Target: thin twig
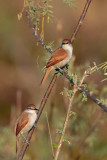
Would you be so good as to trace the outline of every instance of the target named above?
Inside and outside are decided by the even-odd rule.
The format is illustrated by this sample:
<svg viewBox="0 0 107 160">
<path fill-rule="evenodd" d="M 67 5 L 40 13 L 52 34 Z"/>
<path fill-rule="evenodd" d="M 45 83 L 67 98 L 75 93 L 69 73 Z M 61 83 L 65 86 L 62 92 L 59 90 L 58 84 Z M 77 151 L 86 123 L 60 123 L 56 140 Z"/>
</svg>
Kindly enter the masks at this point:
<svg viewBox="0 0 107 160">
<path fill-rule="evenodd" d="M 59 141 L 58 146 L 56 151 L 54 160 L 57 160 L 60 152 L 61 148 L 64 138 L 65 133 L 69 119 L 71 111 L 72 105 L 75 95 L 77 91 L 77 86 L 76 88 L 75 83 L 74 85 L 73 94 L 71 98 L 69 98 L 69 104 L 67 113 L 65 121 L 63 127 L 62 134 Z"/>
<path fill-rule="evenodd" d="M 71 37 L 71 43 L 73 43 L 77 34 L 79 30 L 86 15 L 88 9 L 92 0 L 86 0 L 86 3 L 83 10 L 79 20 L 77 24 Z"/>
<path fill-rule="evenodd" d="M 69 105 L 66 118 L 64 124 L 63 128 L 63 132 L 61 133 L 63 133 L 60 138 L 56 152 L 55 157 L 55 159 L 53 160 L 57 160 L 60 152 L 63 141 L 64 140 L 64 136 L 67 126 L 71 111 L 72 107 L 73 100 L 77 91 L 78 91 L 77 80 L 77 76 L 75 76 L 74 85 L 73 94 L 71 98 L 69 98 Z M 83 78 L 81 80 L 79 84 L 80 87 L 87 76 L 86 72 L 84 72 Z"/>
<path fill-rule="evenodd" d="M 49 96 L 51 92 L 55 82 L 57 78 L 57 74 L 54 74 L 52 81 L 51 81 L 49 86 L 46 91 L 39 107 L 39 109 L 37 119 L 35 123 L 35 125 L 36 125 L 38 121 L 40 116 L 41 116 L 43 108 L 44 108 L 45 104 L 46 103 Z M 19 154 L 18 155 L 17 160 L 22 160 L 26 150 L 28 146 L 28 143 L 24 142 L 24 143 Z M 34 131 L 35 127 L 33 127 L 30 131 L 27 137 L 27 141 L 30 142 L 32 135 Z"/>
<path fill-rule="evenodd" d="M 51 146 L 52 152 L 53 159 L 54 157 L 54 152 L 52 139 L 50 128 L 49 122 L 47 114 L 47 113 L 46 111 L 46 116 L 48 127 L 50 139 Z"/>
<path fill-rule="evenodd" d="M 32 26 L 30 19 L 29 10 L 27 8 L 26 13 L 26 14 L 28 22 L 29 28 L 30 28 L 33 35 L 34 35 L 38 42 L 40 42 L 45 48 L 48 52 L 52 53 L 53 51 L 49 48 L 47 48 L 47 46 L 40 38 L 35 32 L 34 28 Z"/>
</svg>

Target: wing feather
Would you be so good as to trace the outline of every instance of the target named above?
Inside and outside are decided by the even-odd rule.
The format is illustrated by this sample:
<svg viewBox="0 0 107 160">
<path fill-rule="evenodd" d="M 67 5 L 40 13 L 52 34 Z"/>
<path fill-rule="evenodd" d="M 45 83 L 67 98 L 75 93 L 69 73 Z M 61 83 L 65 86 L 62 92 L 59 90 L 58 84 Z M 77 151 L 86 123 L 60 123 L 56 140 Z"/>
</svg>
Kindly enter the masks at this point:
<svg viewBox="0 0 107 160">
<path fill-rule="evenodd" d="M 19 133 L 25 126 L 28 122 L 29 118 L 28 119 L 28 114 L 25 112 L 23 112 L 18 119 L 16 123 L 16 137 Z"/>
<path fill-rule="evenodd" d="M 49 60 L 46 67 L 47 68 L 56 64 L 60 62 L 66 58 L 67 57 L 67 53 L 63 48 L 58 48 L 54 53 L 53 51 L 52 55 Z"/>
</svg>

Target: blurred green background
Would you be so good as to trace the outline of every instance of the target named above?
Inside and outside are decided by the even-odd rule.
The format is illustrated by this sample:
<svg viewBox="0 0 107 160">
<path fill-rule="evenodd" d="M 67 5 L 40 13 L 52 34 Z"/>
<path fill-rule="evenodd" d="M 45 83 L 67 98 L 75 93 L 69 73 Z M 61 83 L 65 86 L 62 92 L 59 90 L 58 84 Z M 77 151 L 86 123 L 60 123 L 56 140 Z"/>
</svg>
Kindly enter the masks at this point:
<svg viewBox="0 0 107 160">
<path fill-rule="evenodd" d="M 42 69 L 46 63 L 45 58 L 48 53 L 44 49 L 37 41 L 31 32 L 28 26 L 25 11 L 23 14 L 22 20 L 18 21 L 17 15 L 23 9 L 23 1 L 13 1 L 5 0 L 0 2 L 0 138 L 0 160 L 12 160 L 15 156 L 15 141 L 14 126 L 16 118 L 27 105 L 32 103 L 38 106 L 51 79 L 53 73 L 50 74 L 43 88 L 40 88 L 40 82 L 44 73 Z M 99 115 L 101 115 L 93 130 L 86 139 L 85 147 L 83 146 L 83 150 L 80 159 L 87 160 L 107 160 L 107 123 L 106 114 L 102 113 L 102 110 L 90 100 L 86 102 L 81 102 L 81 96 L 79 93 L 74 101 L 73 110 L 76 114 L 76 118 L 70 119 L 69 126 L 66 133 L 64 143 L 60 154 L 59 159 L 64 160 L 69 160 L 74 159 L 78 156 L 79 148 L 85 137 L 90 130 Z M 72 67 L 71 72 L 77 73 L 77 75 L 82 76 L 87 64 L 93 65 L 93 61 L 99 64 L 107 60 L 107 0 L 94 0 L 90 6 L 84 22 L 75 40 L 73 53 L 75 57 L 75 60 Z M 69 87 L 68 83 L 63 77 L 59 77 L 46 104 L 45 109 L 41 117 L 36 130 L 32 138 L 31 143 L 24 158 L 26 160 L 45 160 L 52 159 L 52 155 L 49 134 L 45 112 L 47 112 L 54 145 L 56 147 L 61 134 L 56 133 L 57 129 L 61 129 L 65 118 L 68 104 L 68 99 L 66 95 L 62 96 L 60 93 L 64 87 Z M 53 49 L 56 49 L 61 43 L 62 39 L 66 38 L 70 38 L 79 18 L 85 4 L 85 0 L 77 0 L 76 8 L 71 8 L 61 0 L 55 0 L 51 2 L 53 6 L 54 15 L 53 19 L 53 23 L 47 23 L 47 18 L 45 18 L 44 37 L 44 41 L 47 45 L 50 41 L 54 41 L 54 45 Z M 94 95 L 99 98 L 105 98 L 107 101 L 107 81 L 101 82 L 104 78 L 103 73 L 95 73 L 89 77 L 86 82 Z M 38 33 L 39 35 L 41 32 L 41 23 Z"/>
</svg>

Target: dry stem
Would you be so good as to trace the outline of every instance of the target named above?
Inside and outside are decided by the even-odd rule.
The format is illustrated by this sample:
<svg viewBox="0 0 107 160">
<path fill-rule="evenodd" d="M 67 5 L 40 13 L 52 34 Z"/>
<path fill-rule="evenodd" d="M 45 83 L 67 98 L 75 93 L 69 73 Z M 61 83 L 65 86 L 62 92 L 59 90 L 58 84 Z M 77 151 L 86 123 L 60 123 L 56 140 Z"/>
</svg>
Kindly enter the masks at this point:
<svg viewBox="0 0 107 160">
<path fill-rule="evenodd" d="M 52 155 L 54 159 L 54 152 L 52 139 L 50 128 L 48 117 L 47 113 L 46 111 L 46 116 L 48 128 L 50 140 L 51 147 L 52 151 Z"/>
<path fill-rule="evenodd" d="M 66 118 L 63 126 L 62 134 L 60 138 L 56 152 L 54 160 L 57 160 L 61 149 L 62 144 L 64 139 L 64 135 L 66 130 L 69 119 L 71 111 L 73 100 L 77 91 L 77 89 L 74 85 L 74 89 L 73 92 L 74 92 L 72 96 L 69 100 L 69 105 Z"/>
<path fill-rule="evenodd" d="M 73 100 L 77 91 L 78 91 L 77 80 L 77 76 L 76 76 L 74 81 L 74 85 L 73 94 L 71 98 L 69 98 L 69 105 L 66 118 L 64 124 L 62 132 L 63 133 L 60 138 L 56 152 L 55 157 L 55 159 L 53 160 L 57 160 L 61 149 L 62 144 L 64 139 L 64 135 L 66 130 L 70 115 L 72 107 Z M 81 86 L 83 82 L 87 76 L 86 72 L 84 72 L 83 78 L 81 80 L 79 85 L 81 88 Z"/>
</svg>

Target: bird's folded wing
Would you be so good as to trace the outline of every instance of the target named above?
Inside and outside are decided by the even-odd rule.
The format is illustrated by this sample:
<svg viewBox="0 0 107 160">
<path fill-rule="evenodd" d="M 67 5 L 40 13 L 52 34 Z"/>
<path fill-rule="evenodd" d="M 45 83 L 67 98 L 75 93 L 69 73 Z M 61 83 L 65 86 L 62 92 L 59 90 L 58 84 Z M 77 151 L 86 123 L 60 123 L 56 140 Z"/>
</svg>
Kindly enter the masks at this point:
<svg viewBox="0 0 107 160">
<path fill-rule="evenodd" d="M 16 129 L 16 137 L 19 133 L 25 126 L 28 122 L 29 118 L 28 119 L 28 115 L 25 111 L 19 118 L 17 122 Z"/>
<path fill-rule="evenodd" d="M 46 68 L 47 68 L 56 64 L 60 62 L 66 58 L 67 57 L 67 53 L 63 48 L 59 48 L 54 52 L 53 52 L 51 57 L 48 62 Z"/>
</svg>

